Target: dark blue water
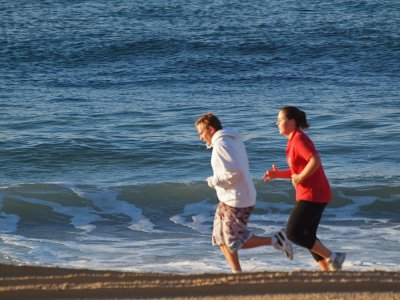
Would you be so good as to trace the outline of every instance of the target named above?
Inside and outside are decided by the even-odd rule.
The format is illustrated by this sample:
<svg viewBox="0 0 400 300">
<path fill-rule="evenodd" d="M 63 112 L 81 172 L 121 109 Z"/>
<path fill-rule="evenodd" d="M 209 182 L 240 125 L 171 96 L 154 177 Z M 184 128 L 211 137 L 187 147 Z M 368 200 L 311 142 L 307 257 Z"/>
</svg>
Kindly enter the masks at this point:
<svg viewBox="0 0 400 300">
<path fill-rule="evenodd" d="M 336 245 L 351 254 L 347 268 L 398 268 L 399 219 L 393 212 L 399 211 L 400 89 L 400 11 L 398 1 L 246 1 L 202 1 L 89 1 L 61 1 L 0 1 L 0 115 L 1 249 L 5 262 L 52 265 L 87 266 L 102 268 L 185 272 L 226 270 L 221 256 L 209 243 L 212 216 L 216 198 L 203 181 L 211 172 L 209 161 L 210 153 L 199 141 L 193 123 L 202 112 L 211 111 L 217 114 L 226 127 L 234 127 L 242 133 L 248 150 L 252 173 L 257 184 L 259 215 L 254 217 L 255 229 L 267 234 L 284 226 L 293 203 L 292 187 L 284 181 L 267 186 L 259 180 L 272 163 L 285 168 L 284 150 L 287 140 L 279 135 L 274 123 L 280 106 L 295 105 L 306 111 L 311 125 L 308 132 L 320 152 L 326 172 L 335 191 L 335 201 L 320 230 L 328 245 Z M 314 268 L 306 252 L 298 248 L 300 259 L 289 265 L 271 249 L 264 265 L 252 261 L 260 252 L 248 252 L 248 270 Z M 189 244 L 197 244 L 198 254 L 180 259 Z M 104 244 L 108 245 L 118 256 L 103 252 Z M 84 244 L 92 255 L 88 258 L 81 249 Z M 200 260 L 208 251 L 212 259 Z"/>
</svg>

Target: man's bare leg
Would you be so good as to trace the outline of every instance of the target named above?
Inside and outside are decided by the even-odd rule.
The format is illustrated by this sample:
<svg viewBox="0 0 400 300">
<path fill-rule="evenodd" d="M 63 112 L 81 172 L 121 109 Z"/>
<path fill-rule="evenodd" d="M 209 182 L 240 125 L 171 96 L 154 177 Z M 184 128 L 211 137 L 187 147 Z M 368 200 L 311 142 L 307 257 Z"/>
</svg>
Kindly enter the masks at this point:
<svg viewBox="0 0 400 300">
<path fill-rule="evenodd" d="M 238 251 L 230 252 L 227 246 L 225 245 L 221 245 L 220 248 L 221 251 L 224 255 L 233 273 L 238 273 L 242 271 L 241 268 L 239 260 Z"/>
<path fill-rule="evenodd" d="M 258 247 L 263 246 L 271 246 L 272 244 L 272 239 L 269 237 L 265 237 L 257 236 L 253 235 L 252 237 L 243 244 L 242 249 L 246 249 Z"/>
</svg>

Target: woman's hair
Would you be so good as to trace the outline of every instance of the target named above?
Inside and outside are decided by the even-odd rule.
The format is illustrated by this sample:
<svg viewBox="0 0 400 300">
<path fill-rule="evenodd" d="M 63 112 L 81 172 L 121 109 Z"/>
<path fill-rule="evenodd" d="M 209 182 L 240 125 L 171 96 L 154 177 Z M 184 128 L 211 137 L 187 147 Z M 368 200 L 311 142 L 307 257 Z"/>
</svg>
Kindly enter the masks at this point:
<svg viewBox="0 0 400 300">
<path fill-rule="evenodd" d="M 307 121 L 306 114 L 304 111 L 302 111 L 296 107 L 292 106 L 286 106 L 280 108 L 280 111 L 283 111 L 287 119 L 294 119 L 296 123 L 296 127 L 301 129 L 305 129 L 309 128 L 309 125 Z"/>
<path fill-rule="evenodd" d="M 215 115 L 210 112 L 209 112 L 201 115 L 195 123 L 196 126 L 203 124 L 207 129 L 210 125 L 211 126 L 217 131 L 223 128 L 220 121 Z"/>
</svg>

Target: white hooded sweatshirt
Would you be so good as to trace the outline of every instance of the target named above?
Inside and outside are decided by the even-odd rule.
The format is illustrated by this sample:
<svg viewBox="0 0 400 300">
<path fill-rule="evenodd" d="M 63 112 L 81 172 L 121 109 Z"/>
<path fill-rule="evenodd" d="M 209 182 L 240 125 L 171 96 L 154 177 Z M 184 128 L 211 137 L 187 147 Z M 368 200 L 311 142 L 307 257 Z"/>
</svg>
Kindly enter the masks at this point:
<svg viewBox="0 0 400 300">
<path fill-rule="evenodd" d="M 232 207 L 242 208 L 247 207 L 254 206 L 256 201 L 256 192 L 250 172 L 248 158 L 245 146 L 238 132 L 231 129 L 223 129 L 216 132 L 212 138 L 211 145 L 212 149 L 211 163 L 213 171 L 213 176 L 207 179 L 209 186 L 215 188 L 219 200 L 224 203 Z"/>
</svg>

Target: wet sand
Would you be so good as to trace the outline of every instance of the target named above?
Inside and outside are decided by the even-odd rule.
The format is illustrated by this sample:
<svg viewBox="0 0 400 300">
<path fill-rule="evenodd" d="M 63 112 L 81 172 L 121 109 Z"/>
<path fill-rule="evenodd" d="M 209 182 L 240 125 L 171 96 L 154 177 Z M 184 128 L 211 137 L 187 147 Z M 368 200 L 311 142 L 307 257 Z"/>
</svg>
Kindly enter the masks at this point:
<svg viewBox="0 0 400 300">
<path fill-rule="evenodd" d="M 307 299 L 374 299 L 400 299 L 400 272 L 372 271 L 345 271 L 324 273 L 315 271 L 265 272 L 235 274 L 189 274 L 142 273 L 130 272 L 102 271 L 82 269 L 48 268 L 44 267 L 0 265 L 0 299 L 151 299 L 161 299 L 165 298 L 184 299 L 247 299 Z"/>
</svg>

